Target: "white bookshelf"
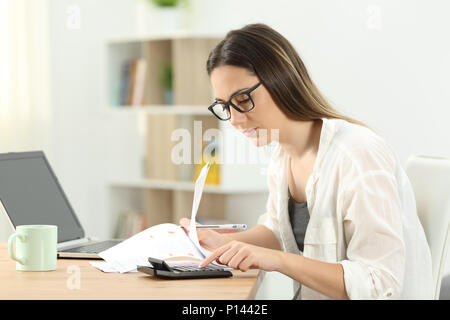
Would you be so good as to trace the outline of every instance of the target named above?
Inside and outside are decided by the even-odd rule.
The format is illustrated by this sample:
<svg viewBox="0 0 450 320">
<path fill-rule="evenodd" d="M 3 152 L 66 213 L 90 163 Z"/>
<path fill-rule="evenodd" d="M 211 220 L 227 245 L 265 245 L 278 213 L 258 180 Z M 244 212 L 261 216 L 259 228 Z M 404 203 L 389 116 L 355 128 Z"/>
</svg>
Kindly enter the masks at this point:
<svg viewBox="0 0 450 320">
<path fill-rule="evenodd" d="M 185 181 L 172 181 L 159 179 L 143 179 L 127 180 L 111 180 L 108 185 L 113 188 L 157 189 L 163 190 L 184 191 L 194 191 L 194 186 L 193 182 Z M 267 192 L 267 187 L 263 185 L 257 186 L 244 186 L 230 187 L 218 185 L 210 185 L 206 184 L 203 191 L 204 193 L 227 194 L 239 194 L 262 193 Z"/>
<path fill-rule="evenodd" d="M 207 52 L 199 60 L 194 54 L 189 54 L 189 50 L 199 51 L 208 46 L 214 38 L 219 39 L 224 35 L 193 34 L 185 31 L 169 34 L 156 34 L 111 38 L 106 41 L 104 53 L 106 57 L 101 83 L 103 104 L 108 120 L 108 164 L 105 169 L 109 178 L 106 182 L 109 198 L 107 208 L 111 215 L 112 232 L 119 212 L 129 210 L 151 216 L 151 225 L 166 222 L 177 222 L 180 217 L 190 217 L 194 186 L 192 175 L 184 175 L 182 180 L 149 178 L 146 164 L 149 156 L 148 143 L 149 139 L 163 139 L 159 136 L 148 137 L 149 118 L 163 115 L 180 117 L 179 125 L 188 125 L 197 119 L 208 119 L 208 123 L 215 119 L 207 108 L 213 99 L 212 89 L 205 84 L 205 67 Z M 220 164 L 220 185 L 206 184 L 199 210 L 199 217 L 245 223 L 250 226 L 256 224 L 257 217 L 265 212 L 267 196 L 266 175 L 262 172 L 267 163 L 229 163 Z M 144 57 L 151 59 L 153 50 L 159 51 L 159 45 L 164 52 L 170 47 L 172 57 L 176 60 L 175 67 L 182 73 L 189 73 L 193 70 L 199 70 L 197 76 L 185 77 L 174 74 L 174 84 L 177 91 L 174 105 L 165 105 L 158 97 L 141 106 L 117 105 L 112 98 L 117 88 L 117 75 L 124 60 Z M 230 134 L 230 123 L 217 121 L 217 128 L 223 132 L 223 147 L 228 146 L 227 155 L 237 151 L 231 148 L 236 142 L 235 133 Z M 255 153 L 256 149 L 242 136 L 237 138 L 245 149 Z M 185 88 L 185 83 L 194 87 L 199 93 L 191 95 L 192 87 Z M 183 56 L 176 53 L 181 47 L 183 51 Z M 184 64 L 182 59 L 185 54 L 188 60 Z M 151 91 L 154 96 L 158 95 L 158 91 Z"/>
<path fill-rule="evenodd" d="M 191 106 L 173 105 L 169 106 L 165 105 L 155 105 L 133 106 L 126 105 L 122 106 L 107 107 L 107 111 L 111 113 L 123 114 L 128 113 L 132 113 L 148 115 L 160 115 L 164 114 L 183 115 L 211 115 L 210 111 L 207 108 L 207 106 Z"/>
<path fill-rule="evenodd" d="M 221 33 L 200 32 L 200 31 L 193 32 L 189 30 L 175 30 L 177 31 L 170 32 L 148 33 L 144 34 L 132 35 L 126 35 L 106 38 L 106 44 L 110 45 L 113 44 L 139 43 L 151 41 L 167 40 L 186 39 L 188 38 L 193 39 L 199 39 L 212 38 L 221 39 L 225 37 L 225 34 Z"/>
</svg>

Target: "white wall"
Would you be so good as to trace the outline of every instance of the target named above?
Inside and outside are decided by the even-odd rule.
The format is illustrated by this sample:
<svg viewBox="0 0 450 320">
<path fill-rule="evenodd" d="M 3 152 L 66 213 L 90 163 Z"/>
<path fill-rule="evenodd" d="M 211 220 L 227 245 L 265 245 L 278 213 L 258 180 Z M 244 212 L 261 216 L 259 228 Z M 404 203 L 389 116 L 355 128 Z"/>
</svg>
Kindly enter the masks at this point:
<svg viewBox="0 0 450 320">
<path fill-rule="evenodd" d="M 450 131 L 447 124 L 450 116 L 450 45 L 449 39 L 450 22 L 447 17 L 450 7 L 450 1 L 413 1 L 409 0 L 383 1 L 352 0 L 340 1 L 323 0 L 315 1 L 295 1 L 287 0 L 269 1 L 253 0 L 241 1 L 199 0 L 195 11 L 197 15 L 196 28 L 200 29 L 207 28 L 212 31 L 225 32 L 231 28 L 238 28 L 249 23 L 261 22 L 270 25 L 288 38 L 297 49 L 316 84 L 337 109 L 364 122 L 376 130 L 393 146 L 403 164 L 411 154 L 420 154 L 450 157 L 449 143 Z M 292 292 L 281 289 L 289 283 L 284 276 L 270 274 L 259 298 L 273 297 L 290 298 Z M 214 19 L 206 18 L 214 13 L 220 17 L 217 23 L 211 23 Z M 447 258 L 446 274 L 450 274 L 450 254 Z"/>
<path fill-rule="evenodd" d="M 101 78 L 104 42 L 105 38 L 120 34 L 130 33 L 133 28 L 134 9 L 131 1 L 51 0 L 50 17 L 52 66 L 52 98 L 54 126 L 54 144 L 55 156 L 50 160 L 72 204 L 88 234 L 103 237 L 108 236 L 109 224 L 106 209 L 106 187 L 105 182 L 106 142 L 108 130 L 106 119 L 101 103 Z M 79 24 L 75 13 L 79 10 Z"/>
<path fill-rule="evenodd" d="M 255 22 L 266 23 L 278 30 L 292 42 L 307 66 L 315 82 L 338 109 L 364 122 L 378 130 L 394 147 L 404 161 L 411 153 L 450 156 L 450 149 L 442 147 L 450 136 L 446 120 L 450 113 L 450 89 L 450 44 L 448 40 L 450 25 L 447 15 L 450 5 L 449 1 L 413 1 L 409 0 L 383 1 L 352 0 L 340 1 L 321 0 L 317 1 L 293 1 L 289 0 L 267 1 L 254 0 L 238 1 L 199 0 L 198 18 L 196 28 L 223 31 Z M 220 16 L 220 23 L 210 23 L 213 19 L 205 17 L 213 12 Z M 377 24 L 377 9 L 380 18 Z"/>
<path fill-rule="evenodd" d="M 408 0 L 386 1 L 349 0 L 345 1 L 239 0 L 191 0 L 192 25 L 195 30 L 209 30 L 213 32 L 224 32 L 254 22 L 264 22 L 275 28 L 288 38 L 298 50 L 317 85 L 339 110 L 365 122 L 379 131 L 394 148 L 404 163 L 409 154 L 424 154 L 450 157 L 450 149 L 446 148 L 450 135 L 446 122 L 450 115 L 450 90 L 446 89 L 450 82 L 450 43 L 447 39 L 450 23 L 446 16 L 450 9 L 450 1 L 414 1 Z M 105 142 L 107 129 L 101 107 L 100 84 L 103 42 L 106 37 L 132 33 L 135 29 L 135 2 L 126 0 L 53 0 L 51 4 L 52 104 L 54 108 L 55 155 L 51 161 L 62 184 L 88 233 L 103 237 L 108 235 L 108 228 L 103 222 L 107 217 L 105 179 Z M 68 8 L 74 4 L 80 8 L 81 18 L 80 29 L 67 28 Z M 285 292 L 283 279 L 279 286 L 266 292 Z M 290 287 L 286 294 L 277 297 L 289 298 L 291 294 Z"/>
</svg>

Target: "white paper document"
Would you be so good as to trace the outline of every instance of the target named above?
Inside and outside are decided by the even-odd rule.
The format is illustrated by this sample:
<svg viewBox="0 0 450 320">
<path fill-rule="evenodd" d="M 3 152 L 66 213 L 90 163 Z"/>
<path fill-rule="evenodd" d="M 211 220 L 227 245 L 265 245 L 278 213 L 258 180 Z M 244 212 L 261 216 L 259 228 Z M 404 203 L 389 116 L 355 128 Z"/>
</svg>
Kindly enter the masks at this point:
<svg viewBox="0 0 450 320">
<path fill-rule="evenodd" d="M 107 263 L 109 262 L 101 261 L 96 261 L 94 262 L 89 262 L 91 265 L 100 270 L 106 273 L 116 273 L 120 271 L 118 270 L 117 270 L 110 264 Z M 132 270 L 134 271 L 129 271 L 132 272 L 139 272 L 136 270 Z"/>
<path fill-rule="evenodd" d="M 90 264 L 105 272 L 118 272 L 123 273 L 136 271 L 137 265 L 150 265 L 148 261 L 148 257 L 152 257 L 164 260 L 173 257 L 185 257 L 191 259 L 203 260 L 211 252 L 201 247 L 198 240 L 195 221 L 205 182 L 210 166 L 208 162 L 202 169 L 195 183 L 193 206 L 191 214 L 191 223 L 189 237 L 179 225 L 168 223 L 156 225 L 138 233 L 116 245 L 98 254 L 105 262 L 95 262 Z"/>
<path fill-rule="evenodd" d="M 165 261 L 169 266 L 173 267 L 184 266 L 195 267 L 199 267 L 199 265 L 201 261 L 199 260 L 175 260 L 173 261 L 167 260 Z M 120 271 L 116 269 L 112 266 L 112 265 L 105 261 L 97 261 L 95 262 L 90 262 L 91 265 L 102 271 L 106 273 L 116 273 Z M 139 270 L 135 269 L 130 271 L 128 272 L 139 272 L 137 271 Z M 231 268 L 227 268 L 226 265 L 224 269 L 233 269 Z"/>
<path fill-rule="evenodd" d="M 209 161 L 202 169 L 196 181 L 194 191 L 193 207 L 192 208 L 190 226 L 189 237 L 195 245 L 201 252 L 205 257 L 209 255 L 212 252 L 200 246 L 197 234 L 196 223 L 196 216 L 201 198 L 204 186 L 209 169 L 211 165 Z"/>
</svg>

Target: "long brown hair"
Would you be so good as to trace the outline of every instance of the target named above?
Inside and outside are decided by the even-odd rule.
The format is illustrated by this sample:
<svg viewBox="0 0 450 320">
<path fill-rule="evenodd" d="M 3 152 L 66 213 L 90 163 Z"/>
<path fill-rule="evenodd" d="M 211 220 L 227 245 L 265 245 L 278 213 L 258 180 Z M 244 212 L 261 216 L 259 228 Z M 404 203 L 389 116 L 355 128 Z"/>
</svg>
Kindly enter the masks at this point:
<svg viewBox="0 0 450 320">
<path fill-rule="evenodd" d="M 227 33 L 226 37 L 210 52 L 207 62 L 207 70 L 209 77 L 215 68 L 224 65 L 230 65 L 244 68 L 261 79 L 274 101 L 284 114 L 290 119 L 307 121 L 325 118 L 341 119 L 367 127 L 364 123 L 341 114 L 330 105 L 320 92 L 311 79 L 303 63 L 295 49 L 285 37 L 265 24 L 258 23 L 247 25 L 240 29 L 233 30 Z"/>
</svg>

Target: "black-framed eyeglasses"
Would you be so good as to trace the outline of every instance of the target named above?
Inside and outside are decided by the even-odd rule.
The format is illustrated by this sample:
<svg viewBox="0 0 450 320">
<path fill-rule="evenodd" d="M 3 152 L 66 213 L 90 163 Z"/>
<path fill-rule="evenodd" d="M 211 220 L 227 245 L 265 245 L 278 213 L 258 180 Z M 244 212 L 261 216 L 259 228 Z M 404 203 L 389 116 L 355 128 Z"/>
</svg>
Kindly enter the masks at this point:
<svg viewBox="0 0 450 320">
<path fill-rule="evenodd" d="M 248 112 L 254 109 L 255 105 L 250 93 L 260 86 L 264 81 L 260 81 L 259 83 L 245 91 L 240 91 L 233 94 L 228 101 L 217 101 L 212 104 L 208 108 L 217 118 L 223 121 L 228 121 L 231 117 L 230 105 L 237 111 L 243 113 Z"/>
</svg>

